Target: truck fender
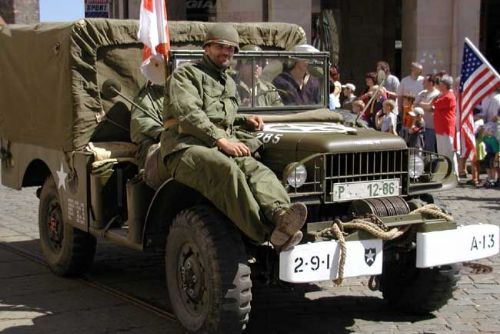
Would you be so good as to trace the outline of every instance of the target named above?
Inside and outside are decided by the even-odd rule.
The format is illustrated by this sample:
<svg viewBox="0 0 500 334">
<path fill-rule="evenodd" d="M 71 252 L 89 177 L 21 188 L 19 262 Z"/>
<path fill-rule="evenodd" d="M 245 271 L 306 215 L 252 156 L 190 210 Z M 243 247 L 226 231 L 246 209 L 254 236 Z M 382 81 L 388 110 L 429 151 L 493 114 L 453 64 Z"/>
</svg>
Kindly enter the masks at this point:
<svg viewBox="0 0 500 334">
<path fill-rule="evenodd" d="M 181 211 L 187 208 L 207 201 L 204 196 L 195 190 L 178 182 L 173 179 L 169 179 L 157 190 L 149 206 L 145 220 L 143 232 L 143 249 L 154 250 L 165 250 L 166 238 L 170 225 L 177 214 Z"/>
</svg>

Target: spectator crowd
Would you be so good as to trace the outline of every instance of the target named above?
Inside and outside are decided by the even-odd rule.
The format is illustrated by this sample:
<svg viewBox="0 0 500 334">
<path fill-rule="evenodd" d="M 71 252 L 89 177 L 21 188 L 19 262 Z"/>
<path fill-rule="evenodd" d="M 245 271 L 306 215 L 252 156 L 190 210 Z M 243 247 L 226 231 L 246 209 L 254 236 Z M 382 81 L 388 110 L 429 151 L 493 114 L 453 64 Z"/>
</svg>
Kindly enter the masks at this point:
<svg viewBox="0 0 500 334">
<path fill-rule="evenodd" d="M 460 129 L 460 116 L 458 98 L 459 79 L 455 80 L 444 71 L 423 75 L 423 65 L 412 61 L 410 73 L 401 79 L 391 73 L 389 63 L 379 60 L 373 72 L 366 73 L 364 79 L 365 86 L 358 92 L 354 83 L 341 84 L 338 66 L 331 66 L 330 77 L 331 88 L 329 108 L 333 110 L 340 108 L 350 111 L 370 127 L 382 132 L 386 132 L 402 137 L 408 146 L 446 156 L 452 161 L 455 173 L 462 179 L 467 178 L 466 157 L 461 157 L 459 153 L 460 140 L 456 139 Z M 474 129 L 476 141 L 476 154 L 471 157 L 470 162 L 471 179 L 466 183 L 478 187 L 483 186 L 488 188 L 500 186 L 499 180 L 500 102 L 500 90 L 499 88 L 474 108 Z M 487 175 L 485 180 L 480 180 L 480 173 L 484 169 Z"/>
</svg>

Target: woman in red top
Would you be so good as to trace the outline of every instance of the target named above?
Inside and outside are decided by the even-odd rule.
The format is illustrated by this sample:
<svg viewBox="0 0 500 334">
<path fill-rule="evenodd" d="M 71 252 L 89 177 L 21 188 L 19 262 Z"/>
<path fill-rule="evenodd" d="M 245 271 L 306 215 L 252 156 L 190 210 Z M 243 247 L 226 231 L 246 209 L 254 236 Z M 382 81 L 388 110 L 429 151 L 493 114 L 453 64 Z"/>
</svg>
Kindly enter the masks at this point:
<svg viewBox="0 0 500 334">
<path fill-rule="evenodd" d="M 457 175 L 457 160 L 454 149 L 455 125 L 456 103 L 456 97 L 451 89 L 453 82 L 453 78 L 448 75 L 444 75 L 441 79 L 437 87 L 441 94 L 432 102 L 432 108 L 436 137 L 437 151 L 438 153 L 448 157 L 453 163 L 454 170 Z"/>
</svg>

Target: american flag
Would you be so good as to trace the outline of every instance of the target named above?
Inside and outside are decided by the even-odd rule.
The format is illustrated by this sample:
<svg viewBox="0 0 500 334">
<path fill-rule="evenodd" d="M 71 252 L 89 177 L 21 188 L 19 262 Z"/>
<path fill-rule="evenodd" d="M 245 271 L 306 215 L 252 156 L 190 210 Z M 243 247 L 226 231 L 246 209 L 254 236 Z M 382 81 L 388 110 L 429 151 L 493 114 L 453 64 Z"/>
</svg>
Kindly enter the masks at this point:
<svg viewBox="0 0 500 334">
<path fill-rule="evenodd" d="M 167 19 L 166 0 L 142 0 L 141 2 L 138 38 L 144 45 L 141 69 L 142 73 L 152 82 L 158 84 L 164 84 L 166 76 L 166 62 L 170 48 L 170 41 L 168 24 Z"/>
<path fill-rule="evenodd" d="M 476 153 L 474 129 L 473 109 L 486 97 L 493 92 L 500 83 L 500 76 L 471 42 L 467 37 L 465 39 L 459 90 L 460 108 L 460 134 L 466 147 L 461 147 L 463 159 L 469 157 L 474 161 Z"/>
</svg>

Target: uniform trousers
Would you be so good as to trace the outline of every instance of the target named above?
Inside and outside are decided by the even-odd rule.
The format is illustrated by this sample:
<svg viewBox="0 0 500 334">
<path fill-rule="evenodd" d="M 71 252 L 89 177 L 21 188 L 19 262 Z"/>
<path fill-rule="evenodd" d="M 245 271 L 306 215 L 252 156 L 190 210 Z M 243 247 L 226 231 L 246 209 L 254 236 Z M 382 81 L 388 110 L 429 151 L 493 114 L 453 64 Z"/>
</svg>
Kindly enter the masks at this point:
<svg viewBox="0 0 500 334">
<path fill-rule="evenodd" d="M 262 242 L 267 240 L 273 228 L 270 223 L 274 211 L 279 208 L 285 208 L 290 206 L 290 199 L 285 189 L 274 173 L 267 167 L 252 157 L 230 157 L 222 153 L 216 148 L 210 148 L 202 146 L 193 146 L 168 155 L 165 159 L 165 164 L 167 171 L 175 180 L 196 190 L 212 202 L 214 206 L 232 220 L 243 233 L 255 241 Z"/>
</svg>

